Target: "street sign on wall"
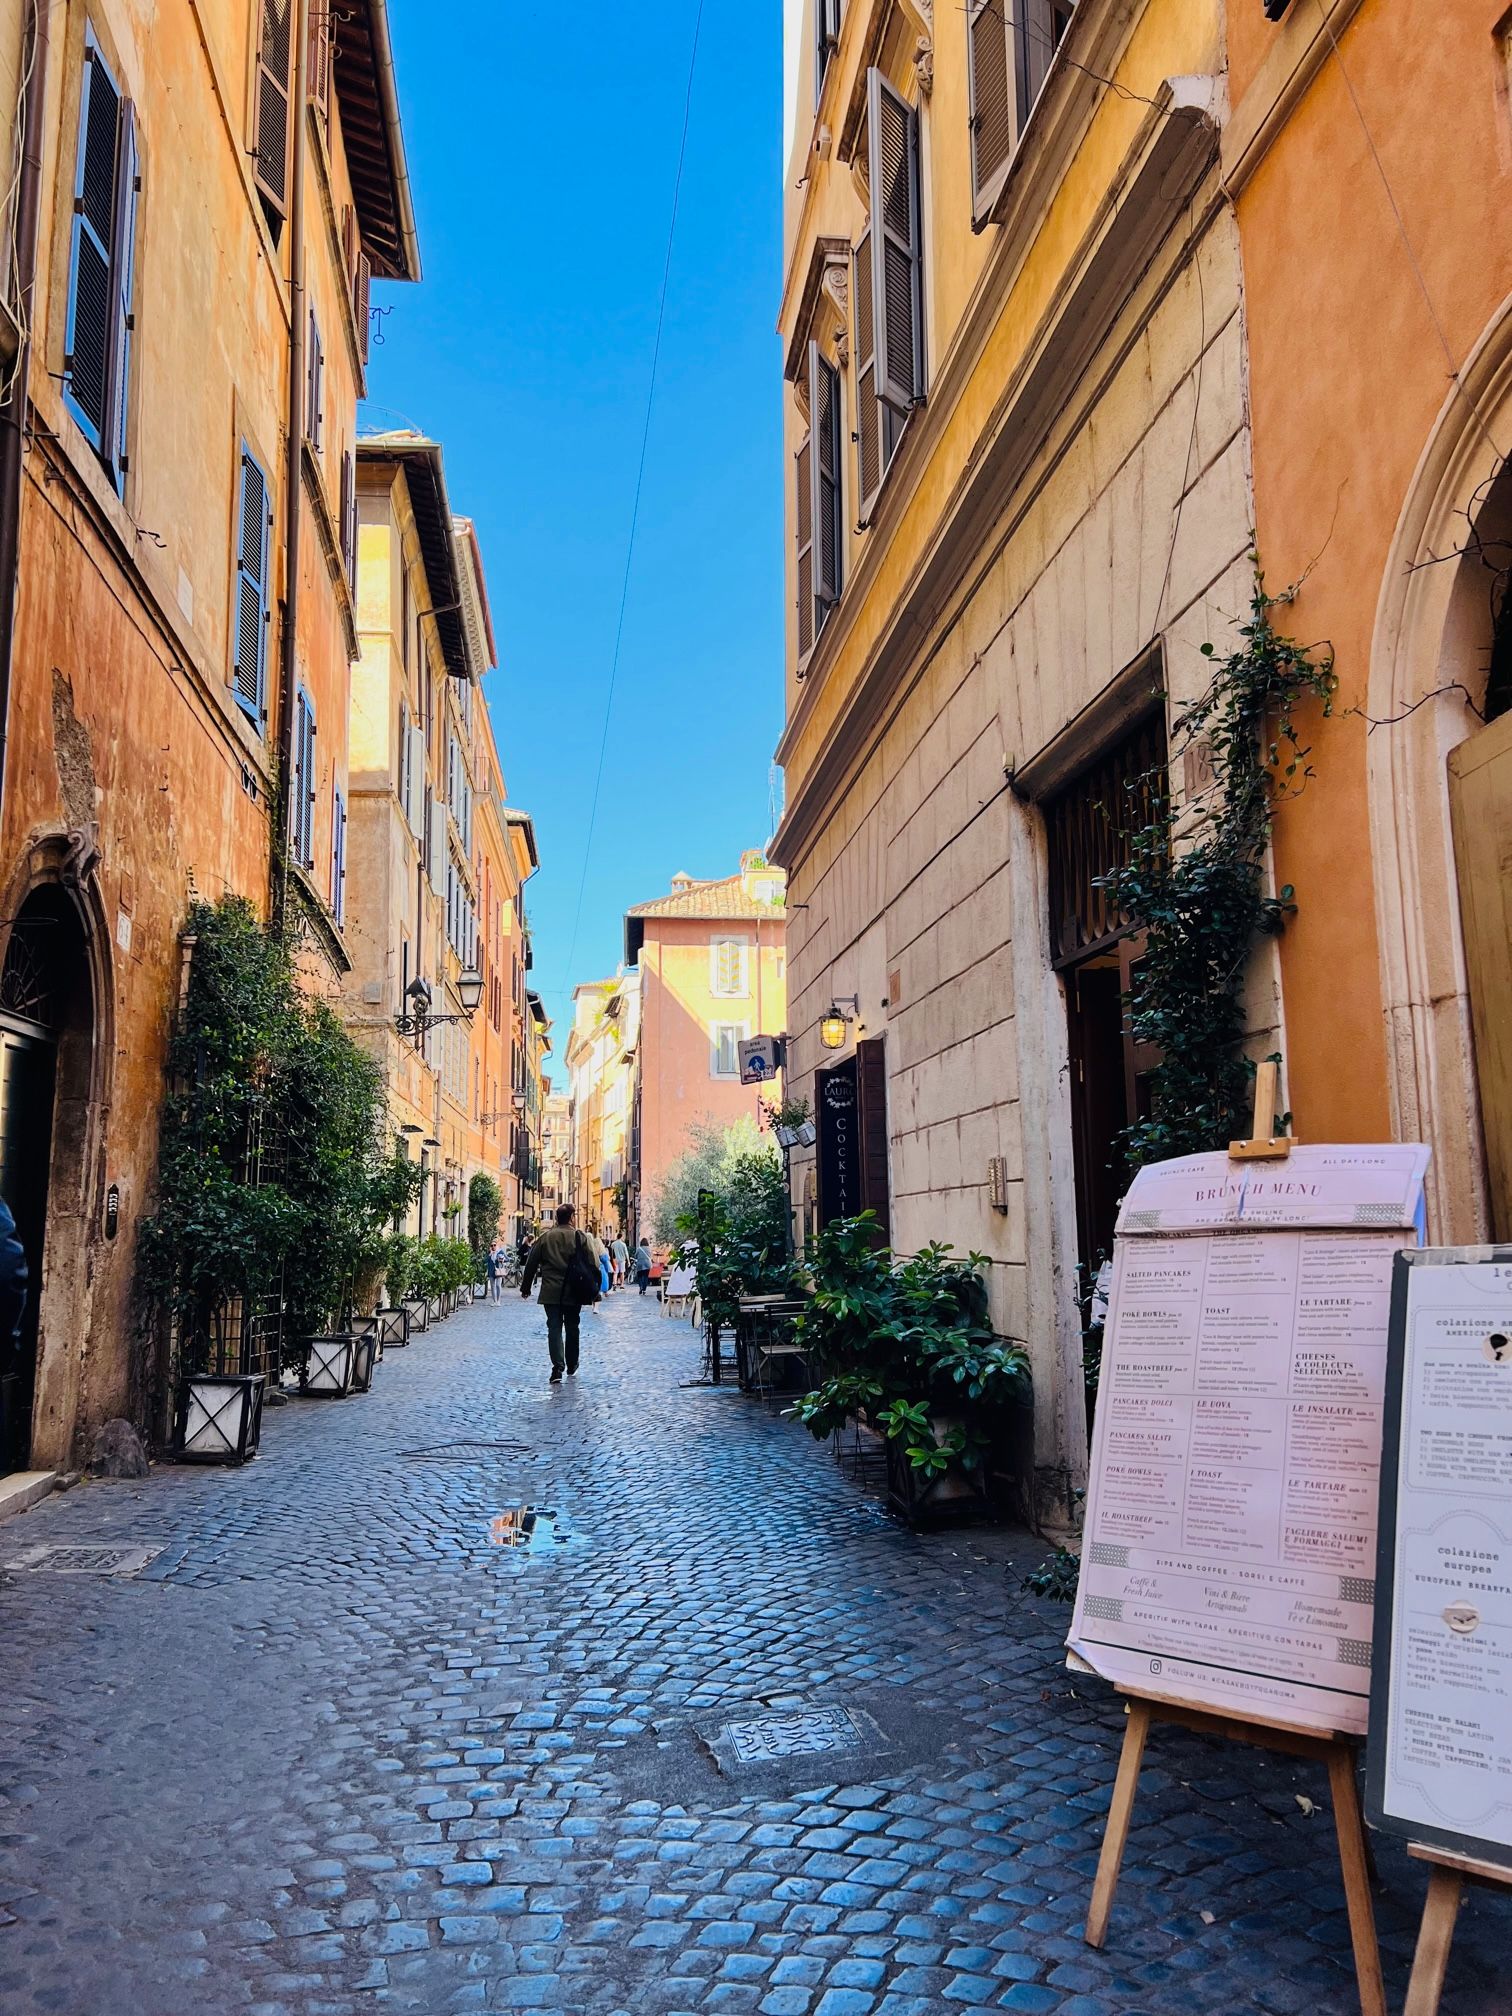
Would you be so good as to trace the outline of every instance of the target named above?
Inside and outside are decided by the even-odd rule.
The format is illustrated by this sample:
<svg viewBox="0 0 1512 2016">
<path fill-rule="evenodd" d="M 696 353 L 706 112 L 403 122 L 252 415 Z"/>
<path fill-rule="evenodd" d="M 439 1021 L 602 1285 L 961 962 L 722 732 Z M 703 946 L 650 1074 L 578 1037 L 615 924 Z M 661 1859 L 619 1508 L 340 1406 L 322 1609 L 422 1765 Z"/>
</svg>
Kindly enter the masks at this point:
<svg viewBox="0 0 1512 2016">
<path fill-rule="evenodd" d="M 818 1220 L 821 1228 L 834 1220 L 855 1216 L 862 1208 L 862 1168 L 855 1057 L 816 1075 L 818 1114 Z"/>
<path fill-rule="evenodd" d="M 775 1077 L 783 1061 L 781 1038 L 769 1035 L 761 1035 L 740 1040 L 738 1046 L 741 1083 L 746 1084 L 764 1083 Z"/>
</svg>

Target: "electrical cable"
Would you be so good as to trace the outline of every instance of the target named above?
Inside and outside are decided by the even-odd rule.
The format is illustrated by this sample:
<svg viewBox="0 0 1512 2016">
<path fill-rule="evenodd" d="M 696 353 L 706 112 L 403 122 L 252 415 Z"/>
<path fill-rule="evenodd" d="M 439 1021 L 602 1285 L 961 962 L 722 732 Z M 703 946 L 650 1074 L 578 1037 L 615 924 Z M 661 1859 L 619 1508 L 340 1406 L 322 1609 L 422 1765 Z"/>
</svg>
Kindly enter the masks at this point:
<svg viewBox="0 0 1512 2016">
<path fill-rule="evenodd" d="M 671 208 L 657 314 L 644 419 L 631 512 L 624 569 L 596 771 L 584 844 L 583 865 L 565 966 L 564 993 L 570 991 L 572 968 L 581 920 L 612 717 L 612 707 L 619 666 L 661 348 L 689 130 L 695 72 L 705 0 L 697 0 Z"/>
</svg>

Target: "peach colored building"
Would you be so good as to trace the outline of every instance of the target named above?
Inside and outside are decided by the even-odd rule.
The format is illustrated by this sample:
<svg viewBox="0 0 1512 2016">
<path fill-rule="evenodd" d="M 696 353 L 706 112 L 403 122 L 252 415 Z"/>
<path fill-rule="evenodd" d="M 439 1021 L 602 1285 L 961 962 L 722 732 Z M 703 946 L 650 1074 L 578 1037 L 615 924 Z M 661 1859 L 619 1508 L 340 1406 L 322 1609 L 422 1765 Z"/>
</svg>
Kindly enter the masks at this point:
<svg viewBox="0 0 1512 2016">
<path fill-rule="evenodd" d="M 1512 688 L 1512 482 L 1503 459 L 1512 428 L 1512 30 L 1503 0 L 1295 0 L 1270 21 L 1258 6 L 1228 9 L 1230 112 L 1222 139 L 1223 184 L 1235 202 L 1244 272 L 1256 535 L 1270 584 L 1302 583 L 1288 618 L 1293 635 L 1331 641 L 1340 685 L 1332 718 L 1308 723 L 1316 777 L 1279 815 L 1275 832 L 1277 881 L 1296 885 L 1298 913 L 1280 941 L 1289 1104 L 1305 1139 L 1429 1141 L 1429 1237 L 1459 1243 L 1512 1236 Z"/>
<path fill-rule="evenodd" d="M 704 1118 L 723 1124 L 757 1116 L 762 1087 L 741 1085 L 737 1044 L 746 1037 L 786 1032 L 785 876 L 758 852 L 749 851 L 733 876 L 704 882 L 679 873 L 667 895 L 632 907 L 625 916 L 626 964 L 639 967 L 641 978 L 640 1036 L 629 1137 L 628 1214 L 632 1233 L 647 1228 L 664 1173 L 688 1147 L 691 1127 Z"/>
</svg>

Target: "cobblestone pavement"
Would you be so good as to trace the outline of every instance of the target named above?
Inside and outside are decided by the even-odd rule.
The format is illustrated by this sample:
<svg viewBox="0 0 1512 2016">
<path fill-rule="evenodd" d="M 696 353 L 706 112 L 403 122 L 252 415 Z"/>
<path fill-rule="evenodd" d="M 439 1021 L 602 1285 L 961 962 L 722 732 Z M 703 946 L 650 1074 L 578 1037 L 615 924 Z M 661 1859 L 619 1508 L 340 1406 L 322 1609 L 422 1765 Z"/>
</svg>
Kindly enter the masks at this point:
<svg viewBox="0 0 1512 2016">
<path fill-rule="evenodd" d="M 241 1472 L 159 1468 L 146 1483 L 81 1486 L 0 1531 L 0 1765 L 0 2009 L 117 2012 L 573 2011 L 744 2016 L 932 2016 L 932 2012 L 1344 2012 L 1353 2009 L 1342 1901 L 1321 1774 L 1169 1733 L 1155 1737 L 1107 1952 L 1093 1955 L 1079 1937 L 1121 1729 L 1118 1704 L 1100 1684 L 1068 1677 L 1058 1652 L 1067 1612 L 1023 1598 L 1018 1577 L 1044 1544 L 1004 1532 L 912 1537 L 802 1432 L 728 1390 L 696 1386 L 697 1340 L 636 1297 L 587 1319 L 582 1377 L 551 1388 L 535 1308 L 470 1309 L 386 1362 L 369 1398 L 292 1405 L 269 1415 L 261 1458 Z M 1445 2011 L 1472 2016 L 1508 2009 L 1512 1910 L 1478 1897 L 1463 1913 Z M 1424 1877 L 1384 1843 L 1380 1911 L 1393 2006 L 1400 2001 Z M 29 1548 L 134 1543 L 162 1549 L 135 1575 L 15 1566 Z M 499 1544 L 523 1504 L 551 1512 L 524 1548 Z"/>
</svg>

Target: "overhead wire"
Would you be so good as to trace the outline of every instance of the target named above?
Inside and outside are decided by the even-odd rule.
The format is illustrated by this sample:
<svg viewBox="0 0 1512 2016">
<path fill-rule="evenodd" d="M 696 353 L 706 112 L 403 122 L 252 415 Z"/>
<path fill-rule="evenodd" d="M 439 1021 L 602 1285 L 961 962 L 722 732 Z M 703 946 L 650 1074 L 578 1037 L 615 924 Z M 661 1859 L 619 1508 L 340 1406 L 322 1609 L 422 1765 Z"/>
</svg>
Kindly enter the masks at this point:
<svg viewBox="0 0 1512 2016">
<path fill-rule="evenodd" d="M 665 323 L 667 300 L 686 157 L 694 83 L 705 1 L 698 0 L 695 14 L 669 223 L 661 280 L 645 410 L 632 503 L 624 567 L 596 769 L 583 848 L 583 862 L 565 965 L 564 994 L 569 990 L 588 877 L 595 828 L 608 747 L 614 696 L 620 661 L 657 380 Z"/>
</svg>

